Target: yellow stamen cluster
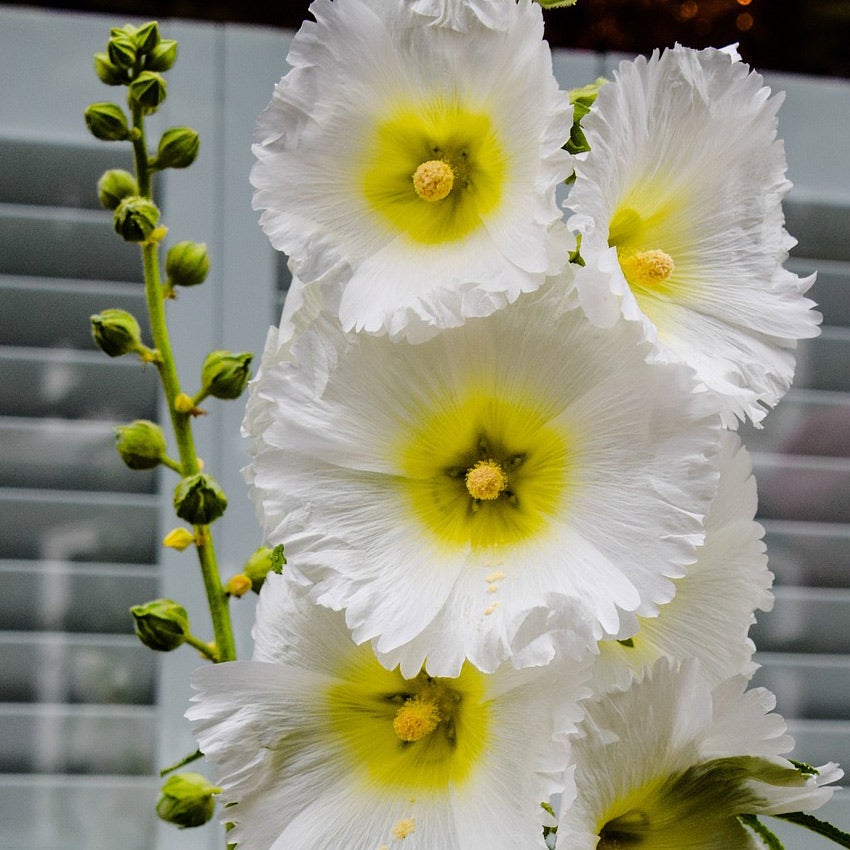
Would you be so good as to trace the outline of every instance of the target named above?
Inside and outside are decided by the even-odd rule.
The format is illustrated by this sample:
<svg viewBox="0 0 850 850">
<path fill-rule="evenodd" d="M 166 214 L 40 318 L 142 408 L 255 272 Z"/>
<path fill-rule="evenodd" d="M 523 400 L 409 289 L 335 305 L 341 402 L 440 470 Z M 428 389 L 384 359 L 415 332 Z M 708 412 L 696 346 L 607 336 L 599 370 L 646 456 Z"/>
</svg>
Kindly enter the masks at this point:
<svg viewBox="0 0 850 850">
<path fill-rule="evenodd" d="M 496 500 L 508 487 L 508 478 L 501 466 L 497 461 L 490 459 L 479 461 L 466 472 L 465 481 L 468 492 L 475 499 L 489 501 Z"/>
<path fill-rule="evenodd" d="M 652 288 L 666 281 L 674 270 L 674 263 L 670 255 L 660 249 L 653 249 L 630 254 L 620 254 L 619 259 L 623 273 L 630 284 L 647 288 Z"/>
<path fill-rule="evenodd" d="M 445 199 L 450 193 L 454 184 L 454 172 L 450 165 L 442 160 L 430 160 L 420 164 L 417 168 L 412 177 L 414 189 L 417 195 L 422 199 L 429 202 L 435 202 Z"/>
<path fill-rule="evenodd" d="M 393 722 L 393 729 L 400 740 L 407 742 L 413 742 L 421 740 L 434 731 L 442 719 L 438 706 L 432 699 L 418 696 L 409 699 L 399 709 Z"/>
</svg>

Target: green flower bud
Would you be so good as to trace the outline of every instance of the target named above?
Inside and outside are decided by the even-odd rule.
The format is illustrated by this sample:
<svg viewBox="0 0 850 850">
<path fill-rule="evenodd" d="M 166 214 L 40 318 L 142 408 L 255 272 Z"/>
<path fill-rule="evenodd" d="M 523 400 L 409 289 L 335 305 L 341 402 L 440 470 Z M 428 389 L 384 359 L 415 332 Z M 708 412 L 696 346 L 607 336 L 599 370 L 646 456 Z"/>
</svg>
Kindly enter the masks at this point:
<svg viewBox="0 0 850 850">
<path fill-rule="evenodd" d="M 178 517 L 193 525 L 208 525 L 223 515 L 228 503 L 225 494 L 212 476 L 202 473 L 197 473 L 183 478 L 175 488 L 173 500 L 176 513 Z"/>
<path fill-rule="evenodd" d="M 182 241 L 170 247 L 166 257 L 166 273 L 168 281 L 172 286 L 193 286 L 201 283 L 206 279 L 210 265 L 206 244 L 189 241 Z"/>
<path fill-rule="evenodd" d="M 250 353 L 235 353 L 225 350 L 211 351 L 206 358 L 202 368 L 201 381 L 205 394 L 221 399 L 230 400 L 238 398 L 242 393 L 250 377 L 250 371 L 249 367 L 254 355 Z"/>
<path fill-rule="evenodd" d="M 132 470 L 145 470 L 154 468 L 160 464 L 167 451 L 166 443 L 162 430 L 159 425 L 148 420 L 137 420 L 127 425 L 115 426 L 115 432 L 118 452 L 124 462 Z"/>
<path fill-rule="evenodd" d="M 125 70 L 114 65 L 106 52 L 94 53 L 94 70 L 101 81 L 108 85 L 115 86 L 127 83 L 128 79 Z"/>
<path fill-rule="evenodd" d="M 275 550 L 269 547 L 259 547 L 248 559 L 243 567 L 242 574 L 248 577 L 251 581 L 253 592 L 259 593 L 269 572 L 280 573 L 286 561 L 284 557 L 277 559 L 273 556 Z"/>
<path fill-rule="evenodd" d="M 114 308 L 110 308 L 90 317 L 93 339 L 100 349 L 112 358 L 137 351 L 142 347 L 140 326 L 134 316 L 126 311 Z"/>
<path fill-rule="evenodd" d="M 162 72 L 169 70 L 176 60 L 178 43 L 174 40 L 168 39 L 161 39 L 159 43 L 148 55 L 146 59 L 146 68 L 153 71 Z"/>
<path fill-rule="evenodd" d="M 134 176 L 123 169 L 112 169 L 105 172 L 98 181 L 97 186 L 98 197 L 102 206 L 107 209 L 114 210 L 124 198 L 138 194 L 138 185 Z"/>
<path fill-rule="evenodd" d="M 145 55 L 149 54 L 156 48 L 160 41 L 160 35 L 158 23 L 154 20 L 139 27 L 132 36 L 139 53 Z"/>
<path fill-rule="evenodd" d="M 123 27 L 114 27 L 110 28 L 110 38 L 125 37 L 123 36 L 131 37 L 135 34 L 136 30 L 135 26 L 127 22 Z"/>
<path fill-rule="evenodd" d="M 146 112 L 154 112 L 166 98 L 166 81 L 160 74 L 149 70 L 144 70 L 128 86 L 128 97 L 131 103 L 141 108 Z"/>
<path fill-rule="evenodd" d="M 159 210 L 153 202 L 145 198 L 133 195 L 123 198 L 115 210 L 113 222 L 116 232 L 129 242 L 145 242 L 156 228 L 159 220 Z"/>
<path fill-rule="evenodd" d="M 90 105 L 85 111 L 84 115 L 86 124 L 89 130 L 96 138 L 106 141 L 122 141 L 128 139 L 130 131 L 126 117 L 120 106 L 112 103 L 96 103 Z"/>
<path fill-rule="evenodd" d="M 188 615 L 184 607 L 169 599 L 157 599 L 141 605 L 132 606 L 130 610 L 135 622 L 135 632 L 140 641 L 150 649 L 164 652 L 171 651 L 182 645 L 190 632 Z"/>
<path fill-rule="evenodd" d="M 536 0 L 542 8 L 560 8 L 572 6 L 576 4 L 577 0 Z"/>
<path fill-rule="evenodd" d="M 156 807 L 157 814 L 162 820 L 176 825 L 181 828 L 197 827 L 206 823 L 213 817 L 215 805 L 213 796 L 221 793 L 221 788 L 212 785 L 201 774 L 190 772 L 171 775 L 163 785 L 161 795 Z"/>
<path fill-rule="evenodd" d="M 172 168 L 185 168 L 192 164 L 198 156 L 200 141 L 200 137 L 193 129 L 185 127 L 175 127 L 165 131 L 160 139 L 157 156 L 154 162 L 154 166 L 159 169 Z"/>
<path fill-rule="evenodd" d="M 135 41 L 132 37 L 125 35 L 119 35 L 110 39 L 107 46 L 107 50 L 110 62 L 115 66 L 125 69 L 131 69 L 136 62 L 137 54 L 137 49 Z"/>
</svg>

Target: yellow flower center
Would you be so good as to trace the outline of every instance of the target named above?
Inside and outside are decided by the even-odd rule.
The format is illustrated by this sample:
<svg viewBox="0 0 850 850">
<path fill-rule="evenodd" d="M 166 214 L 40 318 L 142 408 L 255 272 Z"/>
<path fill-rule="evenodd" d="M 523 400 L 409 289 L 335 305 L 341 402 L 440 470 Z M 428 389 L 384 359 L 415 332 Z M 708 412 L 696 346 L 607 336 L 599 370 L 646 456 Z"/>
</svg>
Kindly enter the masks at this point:
<svg viewBox="0 0 850 850">
<path fill-rule="evenodd" d="M 368 207 L 375 215 L 375 224 L 383 227 L 390 235 L 403 234 L 416 243 L 431 245 L 459 241 L 480 228 L 485 220 L 503 204 L 510 163 L 489 114 L 468 109 L 456 100 L 440 97 L 423 103 L 407 104 L 398 107 L 376 124 L 372 134 L 354 156 L 360 167 L 354 178 Z"/>
<path fill-rule="evenodd" d="M 469 493 L 474 499 L 490 501 L 498 498 L 508 488 L 508 478 L 501 466 L 497 461 L 491 458 L 487 460 L 480 460 L 471 468 L 467 472 L 465 478 L 466 487 Z"/>
<path fill-rule="evenodd" d="M 424 200 L 430 202 L 435 202 L 445 199 L 452 190 L 454 183 L 454 173 L 450 165 L 442 160 L 428 160 L 418 166 L 412 177 L 414 189 L 417 195 Z"/>
<path fill-rule="evenodd" d="M 415 427 L 402 438 L 397 449 L 400 495 L 406 499 L 415 518 L 447 549 L 472 547 L 490 549 L 513 545 L 547 529 L 550 519 L 559 515 L 574 481 L 575 436 L 567 423 L 550 424 L 545 398 L 508 400 L 473 391 L 451 404 L 434 403 L 434 410 L 424 409 L 414 419 Z"/>
<path fill-rule="evenodd" d="M 422 671 L 412 679 L 404 679 L 397 670 L 387 670 L 378 663 L 368 645 L 363 645 L 346 669 L 339 671 L 338 684 L 328 689 L 324 710 L 329 736 L 337 742 L 341 755 L 349 759 L 353 776 L 360 776 L 367 785 L 416 793 L 444 789 L 450 784 L 461 784 L 473 775 L 475 766 L 488 745 L 491 705 L 485 695 L 486 676 L 467 664 L 457 678 L 435 678 Z"/>
<path fill-rule="evenodd" d="M 668 279 L 674 270 L 674 263 L 670 255 L 659 249 L 652 249 L 631 253 L 623 251 L 618 252 L 619 261 L 624 275 L 631 286 L 636 286 L 646 289 L 656 289 Z"/>
<path fill-rule="evenodd" d="M 419 741 L 436 730 L 442 718 L 438 707 L 433 699 L 417 696 L 409 699 L 399 708 L 393 723 L 393 729 L 400 740 L 410 742 Z"/>
</svg>

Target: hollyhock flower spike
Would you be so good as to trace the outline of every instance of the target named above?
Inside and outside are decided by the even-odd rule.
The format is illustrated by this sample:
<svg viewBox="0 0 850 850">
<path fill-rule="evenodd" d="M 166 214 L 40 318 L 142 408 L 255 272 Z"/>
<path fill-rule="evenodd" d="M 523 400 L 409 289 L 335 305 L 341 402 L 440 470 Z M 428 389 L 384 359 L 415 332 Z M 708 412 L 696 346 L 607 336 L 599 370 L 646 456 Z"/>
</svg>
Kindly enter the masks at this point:
<svg viewBox="0 0 850 850">
<path fill-rule="evenodd" d="M 770 589 L 774 575 L 768 570 L 762 526 L 753 520 L 757 503 L 756 484 L 749 457 L 737 434 L 727 431 L 722 434 L 718 489 L 705 520 L 705 542 L 698 550 L 695 562 L 686 567 L 685 576 L 675 580 L 676 592 L 672 600 L 661 606 L 657 617 L 640 618 L 639 630 L 627 640 L 606 639 L 600 642 L 593 680 L 594 691 L 599 693 L 618 687 L 627 687 L 632 678 L 640 678 L 661 656 L 682 661 L 692 656 L 700 661 L 702 674 L 712 686 L 733 675 L 751 676 L 755 669 L 752 657 L 755 647 L 748 634 L 756 610 L 769 611 L 774 604 Z"/>
<path fill-rule="evenodd" d="M 460 325 L 466 317 L 486 315 L 534 289 L 565 264 L 571 246 L 555 198 L 555 189 L 572 171 L 572 157 L 561 148 L 571 129 L 572 107 L 554 79 L 539 6 L 529 0 L 478 0 L 471 4 L 436 2 L 401 3 L 391 0 L 316 0 L 310 8 L 317 21 L 305 23 L 294 39 L 288 59 L 293 69 L 281 80 L 255 131 L 254 206 L 262 211 L 260 222 L 275 248 L 289 253 L 291 269 L 308 286 L 344 285 L 338 313 L 344 327 L 419 342 L 443 327 Z"/>
<path fill-rule="evenodd" d="M 208 667 L 195 672 L 192 683 L 199 692 L 187 714 L 204 753 L 216 764 L 220 778 L 223 821 L 234 824 L 227 837 L 242 850 L 369 850 L 402 846 L 416 850 L 459 850 L 479 846 L 544 848 L 542 800 L 561 790 L 568 751 L 561 732 L 573 730 L 580 715 L 578 700 L 589 692 L 580 685 L 585 672 L 581 666 L 562 661 L 553 667 L 516 670 L 509 663 L 488 676 L 466 665 L 456 678 L 434 678 L 421 671 L 409 678 L 380 666 L 369 646 L 353 644 L 341 614 L 317 607 L 284 575 L 270 574 L 263 587 L 254 632 L 254 659 Z"/>
<path fill-rule="evenodd" d="M 783 144 L 775 138 L 781 94 L 771 98 L 760 77 L 728 50 L 676 48 L 621 64 L 613 82 L 604 85 L 582 126 L 591 149 L 576 165 L 577 178 L 567 202 L 575 214 L 570 225 L 582 232 L 581 253 L 586 265 L 576 271 L 576 285 L 582 305 L 594 322 L 609 324 L 621 315 L 640 324 L 657 362 L 684 361 L 694 368 L 700 380 L 716 394 L 727 426 L 747 418 L 758 424 L 788 389 L 793 377 L 796 340 L 816 336 L 820 317 L 804 294 L 815 277 L 800 278 L 782 267 L 793 241 L 785 230 L 781 202 L 789 188 Z"/>
<path fill-rule="evenodd" d="M 739 818 L 815 810 L 829 800 L 834 789 L 825 787 L 841 778 L 843 772 L 831 763 L 816 769 L 795 764 L 781 756 L 794 746 L 779 715 L 769 713 L 776 702 L 768 691 L 759 688 L 747 691 L 745 677 L 734 677 L 711 687 L 694 659 L 678 665 L 661 658 L 638 684 L 585 703 L 586 714 L 572 748 L 574 771 L 559 816 L 558 845 L 577 850 L 615 850 L 640 846 L 641 850 L 758 850 L 764 846 Z"/>
<path fill-rule="evenodd" d="M 253 457 L 248 470 L 255 505 L 269 544 L 285 543 L 290 570 L 313 587 L 312 597 L 322 605 L 344 610 L 357 643 L 376 638 L 376 649 L 388 666 L 400 664 L 404 676 L 416 675 L 425 662 L 431 675 L 457 675 L 465 659 L 488 672 L 521 647 L 537 655 L 533 663 L 547 663 L 553 652 L 542 638 L 557 613 L 569 618 L 575 638 L 586 648 L 605 633 L 625 637 L 638 628 L 633 612 L 651 617 L 674 593 L 670 577 L 681 576 L 704 538 L 702 521 L 715 491 L 719 420 L 701 406 L 705 398 L 692 392 L 692 375 L 682 367 L 647 365 L 634 324 L 596 329 L 578 309 L 566 309 L 561 288 L 547 287 L 488 317 L 472 320 L 417 346 L 394 343 L 384 337 L 344 334 L 333 319 L 324 314 L 289 347 L 268 347 L 244 419 Z"/>
</svg>

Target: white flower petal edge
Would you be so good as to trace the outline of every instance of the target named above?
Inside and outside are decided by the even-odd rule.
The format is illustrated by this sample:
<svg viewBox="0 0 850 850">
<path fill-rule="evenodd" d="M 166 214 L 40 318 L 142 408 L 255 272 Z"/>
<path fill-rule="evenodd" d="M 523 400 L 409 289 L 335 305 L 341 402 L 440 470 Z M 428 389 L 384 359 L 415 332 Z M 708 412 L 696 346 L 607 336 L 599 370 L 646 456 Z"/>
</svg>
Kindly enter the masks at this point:
<svg viewBox="0 0 850 850">
<path fill-rule="evenodd" d="M 488 671 L 520 648 L 539 660 L 554 650 L 535 641 L 547 631 L 568 627 L 591 645 L 605 633 L 627 636 L 638 627 L 633 615 L 651 616 L 674 595 L 670 578 L 682 576 L 703 538 L 702 520 L 715 493 L 719 423 L 692 389 L 692 375 L 683 367 L 647 365 L 634 324 L 595 329 L 578 310 L 563 310 L 559 286 L 526 296 L 512 308 L 465 324 L 416 347 L 364 335 L 347 335 L 327 316 L 301 335 L 291 352 L 269 349 L 251 390 L 245 421 L 253 458 L 247 473 L 267 541 L 285 544 L 291 570 L 323 606 L 344 609 L 356 642 L 374 639 L 384 661 L 410 675 L 426 662 L 432 675 L 456 675 L 465 659 Z M 482 464 L 507 469 L 505 485 L 486 502 L 473 495 L 465 475 Z"/>
<path fill-rule="evenodd" d="M 460 32 L 469 32 L 479 23 L 491 29 L 504 30 L 510 25 L 510 5 L 513 0 L 415 0 L 412 7 L 415 12 L 431 19 L 431 26 L 447 26 Z"/>
<path fill-rule="evenodd" d="M 586 704 L 586 715 L 572 744 L 574 768 L 559 818 L 558 840 L 573 850 L 639 845 L 646 850 L 753 850 L 760 846 L 736 817 L 743 814 L 766 815 L 816 809 L 830 799 L 833 789 L 825 786 L 838 780 L 843 773 L 832 763 L 809 775 L 781 756 L 793 747 L 781 717 L 770 713 L 776 701 L 766 689 L 746 690 L 746 678 L 738 676 L 711 687 L 693 658 L 677 666 L 664 658 L 627 690 L 613 692 Z"/>
<path fill-rule="evenodd" d="M 580 711 L 582 669 L 576 665 L 518 671 L 509 666 L 487 676 L 468 670 L 463 680 L 405 682 L 398 674 L 379 667 L 368 647 L 353 644 L 340 614 L 315 606 L 284 576 L 270 575 L 262 591 L 255 629 L 255 659 L 198 669 L 192 680 L 197 693 L 187 714 L 203 752 L 216 764 L 224 802 L 236 804 L 222 809 L 222 820 L 236 824 L 227 838 L 246 850 L 372 850 L 401 841 L 415 850 L 461 850 L 485 839 L 488 846 L 543 848 L 541 801 L 561 790 L 568 749 L 559 732 L 574 729 Z M 455 712 L 452 728 L 427 729 L 420 738 L 396 731 L 396 717 L 409 707 L 403 693 L 409 685 L 445 695 L 458 684 L 461 701 L 448 707 Z M 451 734 L 451 747 L 430 737 Z M 390 699 L 393 689 L 402 692 L 398 699 Z"/>
<path fill-rule="evenodd" d="M 561 147 L 570 132 L 572 108 L 554 78 L 539 5 L 529 1 L 473 4 L 467 33 L 431 24 L 409 4 L 378 0 L 316 0 L 310 8 L 318 21 L 305 23 L 294 39 L 288 60 L 293 69 L 277 84 L 272 102 L 258 122 L 253 149 L 257 159 L 251 175 L 262 226 L 275 247 L 290 254 L 292 271 L 309 285 L 345 284 L 339 315 L 345 327 L 420 341 L 440 327 L 458 325 L 468 316 L 486 315 L 536 287 L 566 263 L 570 240 L 556 202 L 555 189 L 572 171 L 572 159 Z M 425 156 L 451 161 L 457 184 L 452 195 L 433 203 L 416 197 L 412 177 Z M 494 30 L 480 21 L 485 13 L 508 18 L 506 27 Z"/>
<path fill-rule="evenodd" d="M 737 435 L 727 431 L 722 435 L 718 489 L 705 520 L 705 542 L 698 550 L 695 562 L 686 567 L 686 576 L 675 580 L 676 594 L 671 601 L 661 606 L 657 617 L 640 619 L 640 627 L 627 644 L 609 639 L 601 642 L 593 683 L 594 691 L 601 692 L 627 686 L 633 677 L 638 678 L 661 657 L 682 660 L 691 656 L 700 660 L 703 675 L 712 686 L 738 673 L 750 677 L 757 667 L 751 662 L 755 646 L 748 636 L 749 627 L 755 622 L 754 610 L 770 611 L 774 603 L 770 588 L 774 577 L 768 569 L 762 526 L 754 521 L 757 503 L 756 483 L 748 454 Z"/>
<path fill-rule="evenodd" d="M 621 314 L 642 324 L 656 359 L 688 362 L 707 386 L 716 393 L 728 426 L 748 417 L 757 424 L 787 390 L 793 378 L 795 341 L 817 335 L 820 317 L 804 294 L 815 277 L 801 279 L 781 266 L 794 243 L 785 230 L 781 202 L 792 184 L 787 180 L 784 147 L 776 137 L 780 95 L 770 98 L 761 77 L 726 51 L 676 48 L 620 65 L 614 82 L 604 85 L 583 127 L 592 150 L 576 164 L 577 179 L 566 204 L 577 213 L 571 226 L 583 232 L 582 253 L 587 265 L 576 273 L 576 283 L 583 306 L 594 322 L 611 323 Z M 660 257 L 667 265 L 650 264 Z"/>
</svg>

